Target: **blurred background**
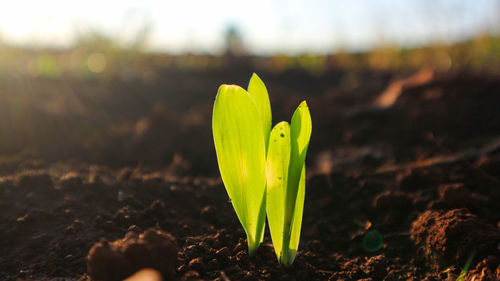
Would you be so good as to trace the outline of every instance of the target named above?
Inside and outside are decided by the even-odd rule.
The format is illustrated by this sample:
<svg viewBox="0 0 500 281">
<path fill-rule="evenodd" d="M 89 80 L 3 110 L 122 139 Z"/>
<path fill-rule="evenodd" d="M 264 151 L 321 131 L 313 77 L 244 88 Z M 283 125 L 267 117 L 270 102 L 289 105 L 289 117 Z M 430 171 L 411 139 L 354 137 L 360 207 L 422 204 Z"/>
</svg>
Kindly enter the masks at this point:
<svg viewBox="0 0 500 281">
<path fill-rule="evenodd" d="M 18 0 L 1 6 L 0 11 L 0 157 L 0 171 L 7 172 L 19 162 L 29 166 L 62 161 L 94 163 L 120 167 L 131 165 L 170 165 L 174 169 L 199 173 L 215 173 L 216 168 L 210 128 L 211 106 L 218 86 L 223 83 L 246 85 L 252 72 L 257 72 L 266 83 L 270 92 L 275 120 L 287 120 L 300 100 L 308 99 L 318 129 L 330 132 L 327 138 L 313 137 L 313 153 L 342 144 L 354 144 L 356 133 L 341 127 L 346 115 L 372 106 L 385 107 L 392 105 L 407 78 L 415 84 L 428 81 L 440 73 L 471 73 L 490 76 L 500 73 L 500 0 L 410 0 L 406 1 L 386 0 L 328 1 L 324 0 L 180 1 L 32 1 Z"/>
</svg>

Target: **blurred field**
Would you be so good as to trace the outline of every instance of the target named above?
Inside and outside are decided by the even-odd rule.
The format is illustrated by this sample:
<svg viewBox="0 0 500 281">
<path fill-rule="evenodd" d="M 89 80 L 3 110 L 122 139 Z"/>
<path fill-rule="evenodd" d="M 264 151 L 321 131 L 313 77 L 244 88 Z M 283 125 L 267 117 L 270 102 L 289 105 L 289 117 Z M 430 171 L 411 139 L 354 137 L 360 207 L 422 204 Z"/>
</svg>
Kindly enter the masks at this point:
<svg viewBox="0 0 500 281">
<path fill-rule="evenodd" d="M 208 153 L 213 156 L 209 124 L 212 100 L 220 83 L 234 83 L 245 85 L 250 74 L 256 72 L 268 81 L 272 99 L 290 98 L 294 100 L 323 96 L 342 97 L 354 103 L 362 96 L 370 96 L 374 99 L 394 79 L 406 77 L 423 69 L 444 73 L 470 73 L 496 75 L 500 69 L 500 36 L 479 36 L 468 41 L 450 45 L 434 45 L 411 49 L 402 49 L 395 46 L 382 46 L 369 52 L 357 53 L 340 52 L 328 55 L 301 54 L 296 56 L 280 55 L 265 57 L 227 54 L 223 56 L 203 55 L 172 55 L 144 52 L 140 44 L 127 48 L 120 47 L 110 39 L 96 33 L 82 36 L 73 48 L 62 50 L 20 48 L 4 44 L 0 46 L 0 155 L 35 155 L 48 162 L 77 160 L 118 166 L 143 164 L 164 165 L 179 157 L 194 163 Z M 286 116 L 292 107 L 285 104 L 273 104 L 278 116 Z M 191 145 L 179 145 L 175 140 L 192 138 L 201 135 L 204 141 L 197 140 Z M 282 110 L 288 111 L 280 115 Z"/>
<path fill-rule="evenodd" d="M 365 69 L 398 71 L 431 68 L 442 71 L 453 70 L 498 72 L 500 64 L 500 37 L 486 33 L 477 35 L 469 40 L 453 44 L 437 43 L 421 47 L 407 48 L 400 47 L 396 44 L 384 44 L 376 46 L 369 51 L 356 53 L 341 50 L 331 54 L 317 55 L 313 53 L 305 53 L 293 56 L 285 54 L 268 57 L 262 57 L 240 54 L 237 59 L 233 56 L 197 55 L 173 55 L 145 52 L 141 44 L 125 47 L 98 33 L 90 33 L 80 37 L 72 48 L 63 50 L 16 47 L 0 42 L 0 74 L 5 75 L 25 75 L 33 77 L 56 78 L 62 76 L 108 79 L 112 77 L 136 76 L 145 78 L 157 69 L 204 71 L 226 68 L 236 60 L 262 71 L 277 73 L 290 69 L 300 68 L 318 74 L 331 69 Z"/>
</svg>

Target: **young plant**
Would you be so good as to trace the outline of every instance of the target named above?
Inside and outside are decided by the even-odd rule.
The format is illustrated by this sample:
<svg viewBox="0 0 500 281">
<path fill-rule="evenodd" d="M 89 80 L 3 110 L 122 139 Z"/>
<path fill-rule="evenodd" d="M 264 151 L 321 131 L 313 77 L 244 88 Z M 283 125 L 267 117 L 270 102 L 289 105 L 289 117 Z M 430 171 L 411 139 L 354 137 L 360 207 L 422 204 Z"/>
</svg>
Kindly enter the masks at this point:
<svg viewBox="0 0 500 281">
<path fill-rule="evenodd" d="M 310 114 L 305 101 L 300 104 L 292 117 L 291 126 L 286 122 L 280 122 L 271 130 L 271 111 L 268 93 L 264 84 L 257 75 L 253 74 L 247 91 L 236 85 L 223 85 L 219 88 L 214 107 L 212 123 L 215 147 L 221 176 L 236 213 L 246 233 L 250 255 L 256 250 L 263 239 L 266 211 L 275 252 L 279 262 L 285 264 L 292 264 L 298 248 L 302 218 L 305 190 L 305 159 L 312 128 Z"/>
<path fill-rule="evenodd" d="M 267 191 L 266 195 L 267 203 L 266 210 L 273 244 L 279 263 L 286 264 L 292 264 L 295 258 L 299 243 L 304 201 L 305 193 L 305 158 L 312 130 L 311 118 L 307 104 L 304 100 L 296 110 L 291 121 L 291 126 L 285 121 L 278 123 L 271 131 L 266 164 L 267 178 Z"/>
<path fill-rule="evenodd" d="M 222 179 L 236 213 L 247 235 L 249 254 L 253 254 L 263 240 L 266 214 L 265 204 L 266 176 L 266 154 L 271 126 L 271 109 L 268 95 L 265 85 L 255 73 L 249 83 L 248 92 L 236 85 L 220 85 L 214 106 L 212 126 L 217 158 Z"/>
</svg>

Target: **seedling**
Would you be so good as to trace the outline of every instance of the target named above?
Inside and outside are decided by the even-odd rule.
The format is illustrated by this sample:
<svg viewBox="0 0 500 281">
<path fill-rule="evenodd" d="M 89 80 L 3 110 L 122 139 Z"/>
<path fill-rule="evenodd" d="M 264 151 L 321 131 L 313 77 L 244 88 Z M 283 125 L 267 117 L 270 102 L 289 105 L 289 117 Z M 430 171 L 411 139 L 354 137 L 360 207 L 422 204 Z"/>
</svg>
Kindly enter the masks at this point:
<svg viewBox="0 0 500 281">
<path fill-rule="evenodd" d="M 291 125 L 284 121 L 279 123 L 271 130 L 271 111 L 268 93 L 264 84 L 257 75 L 253 74 L 247 91 L 236 85 L 223 85 L 219 88 L 214 107 L 212 123 L 215 147 L 221 176 L 236 213 L 246 233 L 250 255 L 254 252 L 263 240 L 266 211 L 274 247 L 279 263 L 292 264 L 298 248 L 302 218 L 305 190 L 305 159 L 312 128 L 310 115 L 306 102 L 302 102 L 293 115 Z"/>
<path fill-rule="evenodd" d="M 471 253 L 466 262 L 463 269 L 462 270 L 459 276 L 456 281 L 463 281 L 467 275 L 469 269 L 471 265 L 471 264 L 476 252 L 475 248 Z"/>
</svg>

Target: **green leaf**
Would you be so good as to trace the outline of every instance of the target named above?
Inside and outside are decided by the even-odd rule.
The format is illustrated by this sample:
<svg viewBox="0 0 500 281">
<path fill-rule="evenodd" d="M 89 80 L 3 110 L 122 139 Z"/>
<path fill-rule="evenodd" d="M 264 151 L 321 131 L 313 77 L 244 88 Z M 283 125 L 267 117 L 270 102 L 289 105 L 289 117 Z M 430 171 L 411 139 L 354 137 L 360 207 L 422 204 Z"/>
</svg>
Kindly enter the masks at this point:
<svg viewBox="0 0 500 281">
<path fill-rule="evenodd" d="M 291 145 L 290 142 L 290 127 L 288 123 L 284 121 L 277 124 L 273 129 L 270 134 L 266 165 L 267 175 L 266 208 L 268 221 L 274 248 L 279 261 L 283 252 L 283 237 L 284 229 L 285 199 L 287 184 Z"/>
<path fill-rule="evenodd" d="M 269 137 L 271 129 L 272 118 L 270 102 L 268 92 L 265 85 L 262 81 L 257 74 L 253 73 L 248 86 L 248 92 L 252 97 L 256 104 L 259 112 L 262 123 L 262 128 L 264 133 L 266 149 L 267 149 Z"/>
<path fill-rule="evenodd" d="M 305 193 L 305 159 L 312 130 L 312 125 L 310 113 L 306 102 L 304 100 L 298 107 L 292 116 L 291 127 L 291 148 L 287 187 L 285 203 L 285 225 L 284 244 L 287 250 L 284 253 L 282 262 L 286 264 L 293 263 L 299 242 Z"/>
<path fill-rule="evenodd" d="M 266 156 L 265 141 L 260 114 L 252 97 L 241 87 L 234 85 L 221 85 L 219 89 L 214 105 L 212 125 L 214 141 L 221 176 L 236 213 L 247 235 L 249 250 L 250 254 L 254 252 L 262 241 L 265 223 Z"/>
<path fill-rule="evenodd" d="M 292 117 L 291 127 L 287 122 L 280 122 L 273 129 L 270 134 L 266 165 L 267 175 L 266 210 L 274 248 L 279 262 L 285 264 L 293 264 L 298 247 L 300 235 L 305 193 L 305 158 L 312 130 L 311 117 L 306 103 L 302 101 Z"/>
<path fill-rule="evenodd" d="M 295 205 L 292 220 L 291 231 L 289 247 L 289 264 L 293 263 L 297 252 L 300 238 L 301 226 L 303 214 L 304 201 L 305 197 L 305 162 L 302 169 Z"/>
<path fill-rule="evenodd" d="M 462 270 L 459 276 L 456 280 L 457 281 L 463 281 L 467 275 L 469 269 L 476 253 L 476 249 L 473 249 L 466 262 L 463 269 Z"/>
</svg>

